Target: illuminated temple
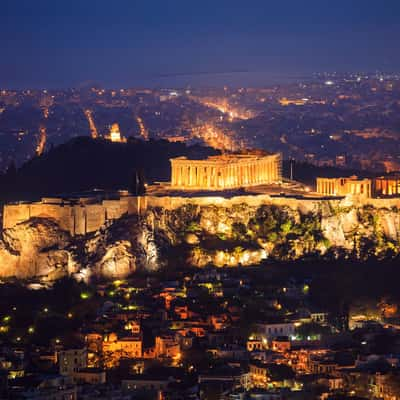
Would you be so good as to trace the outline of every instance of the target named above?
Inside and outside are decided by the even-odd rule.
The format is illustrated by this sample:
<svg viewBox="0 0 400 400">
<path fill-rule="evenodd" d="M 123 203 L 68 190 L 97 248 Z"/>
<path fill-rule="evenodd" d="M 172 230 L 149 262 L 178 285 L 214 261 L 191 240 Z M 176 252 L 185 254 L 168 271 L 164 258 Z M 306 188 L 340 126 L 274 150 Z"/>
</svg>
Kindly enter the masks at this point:
<svg viewBox="0 0 400 400">
<path fill-rule="evenodd" d="M 231 154 L 227 155 L 212 156 L 203 160 L 195 160 L 184 157 L 179 157 L 171 159 L 171 188 L 183 190 L 218 190 L 233 189 L 242 187 L 277 183 L 281 181 L 281 154 L 275 154 L 259 155 L 257 154 Z"/>
</svg>

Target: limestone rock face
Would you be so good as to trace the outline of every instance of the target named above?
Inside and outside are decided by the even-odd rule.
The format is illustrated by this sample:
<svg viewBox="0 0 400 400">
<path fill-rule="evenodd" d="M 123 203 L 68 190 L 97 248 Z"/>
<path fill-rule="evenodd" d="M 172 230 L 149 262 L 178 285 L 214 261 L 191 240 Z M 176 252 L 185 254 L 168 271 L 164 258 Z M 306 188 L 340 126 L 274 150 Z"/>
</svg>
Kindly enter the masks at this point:
<svg viewBox="0 0 400 400">
<path fill-rule="evenodd" d="M 0 277 L 23 276 L 23 271 L 17 270 L 18 262 L 20 258 L 18 254 L 12 252 L 5 246 L 4 242 L 0 242 Z"/>
<path fill-rule="evenodd" d="M 185 236 L 185 242 L 190 245 L 192 245 L 199 244 L 200 240 L 199 240 L 198 236 L 193 233 L 187 233 Z"/>
<path fill-rule="evenodd" d="M 231 267 L 236 267 L 239 265 L 243 266 L 256 265 L 258 264 L 267 258 L 267 252 L 262 249 L 234 249 L 230 251 L 219 250 L 211 251 L 205 251 L 197 247 L 190 253 L 189 261 L 194 265 L 200 267 L 204 267 L 208 265 L 214 265 L 218 267 L 222 267 L 226 266 Z"/>
<path fill-rule="evenodd" d="M 131 244 L 127 241 L 120 241 L 122 242 L 117 242 L 108 247 L 103 257 L 95 264 L 93 272 L 97 275 L 107 278 L 124 278 L 135 271 L 136 267 L 136 259 L 131 250 Z"/>
<path fill-rule="evenodd" d="M 173 210 L 160 208 L 148 210 L 145 219 L 148 229 L 152 229 L 156 238 L 158 247 L 169 248 L 183 245 L 182 251 L 187 251 L 187 262 L 200 267 L 210 264 L 221 266 L 254 265 L 267 258 L 290 261 L 308 257 L 318 257 L 326 255 L 337 257 L 343 254 L 347 257 L 354 256 L 364 259 L 372 256 L 382 258 L 400 253 L 400 214 L 397 209 L 375 208 L 367 204 L 356 205 L 347 199 L 341 202 L 328 200 L 319 203 L 297 202 L 295 206 L 289 203 L 256 205 L 252 204 L 237 204 L 227 207 L 223 205 L 201 205 L 187 204 Z M 161 246 L 159 238 L 164 238 Z"/>
<path fill-rule="evenodd" d="M 30 251 L 36 251 L 61 245 L 67 245 L 69 241 L 69 235 L 61 230 L 57 224 L 48 219 L 34 218 L 25 222 L 24 222 L 13 228 L 3 231 L 3 243 L 13 252 L 20 254 Z"/>
<path fill-rule="evenodd" d="M 65 275 L 72 275 L 79 279 L 89 280 L 93 277 L 123 278 L 140 270 L 155 271 L 171 262 L 177 266 L 186 263 L 199 267 L 210 265 L 235 267 L 258 264 L 267 259 L 287 261 L 313 257 L 356 257 L 360 259 L 393 257 L 400 254 L 400 211 L 395 207 L 374 207 L 368 204 L 357 206 L 350 202 L 335 202 L 325 201 L 317 204 L 299 202 L 295 204 L 237 204 L 229 206 L 218 204 L 193 205 L 189 203 L 173 209 L 161 207 L 149 208 L 142 216 L 125 216 L 91 234 L 72 237 L 53 221 L 45 218 L 35 218 L 3 231 L 0 243 L 0 277 L 37 278 L 44 280 L 53 280 Z"/>
<path fill-rule="evenodd" d="M 153 232 L 147 225 L 140 222 L 137 217 L 132 216 L 118 220 L 108 228 L 96 233 L 93 237 L 85 241 L 85 257 L 86 263 L 96 275 L 112 278 L 122 278 L 132 273 L 137 269 L 156 270 L 159 268 L 158 259 L 158 249 L 155 243 Z"/>
<path fill-rule="evenodd" d="M 17 225 L 11 229 L 3 230 L 0 245 L 0 277 L 14 277 L 27 279 L 35 277 L 44 280 L 54 280 L 66 275 L 72 275 L 80 279 L 88 280 L 94 276 L 113 279 L 126 277 L 138 268 L 156 270 L 158 266 L 157 247 L 146 225 L 142 229 L 135 217 L 117 220 L 116 223 L 93 234 L 81 237 L 72 237 L 51 220 L 43 218 L 35 218 Z"/>
<path fill-rule="evenodd" d="M 45 276 L 58 270 L 57 274 L 61 276 L 67 274 L 71 265 L 71 260 L 68 251 L 64 250 L 70 244 L 70 238 L 68 233 L 64 232 L 51 220 L 35 218 L 20 224 L 13 228 L 3 232 L 3 238 L 0 248 L 0 276 L 15 276 L 21 278 L 28 278 L 34 276 Z"/>
</svg>

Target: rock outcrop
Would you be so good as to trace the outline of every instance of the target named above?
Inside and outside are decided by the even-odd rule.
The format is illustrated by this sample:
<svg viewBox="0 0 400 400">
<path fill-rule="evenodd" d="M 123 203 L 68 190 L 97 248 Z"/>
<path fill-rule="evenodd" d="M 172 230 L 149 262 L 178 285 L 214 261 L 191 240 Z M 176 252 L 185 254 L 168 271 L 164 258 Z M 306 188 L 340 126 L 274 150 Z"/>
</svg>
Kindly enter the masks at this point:
<svg viewBox="0 0 400 400">
<path fill-rule="evenodd" d="M 113 279 L 118 278 L 123 278 L 136 271 L 138 267 L 143 268 L 156 269 L 157 257 L 151 250 L 151 241 L 142 239 L 146 227 L 140 228 L 136 217 L 120 218 L 113 224 L 98 231 L 91 235 L 71 237 L 69 233 L 62 230 L 53 220 L 42 218 L 35 218 L 19 224 L 11 229 L 4 230 L 0 244 L 0 277 L 15 277 L 20 279 L 39 278 L 43 280 L 54 280 L 66 275 L 73 275 L 80 279 L 87 280 L 94 276 Z"/>
<path fill-rule="evenodd" d="M 0 277 L 37 278 L 52 280 L 67 275 L 73 275 L 80 279 L 89 279 L 94 276 L 113 279 L 126 277 L 138 270 L 154 271 L 171 262 L 180 262 L 202 267 L 210 264 L 220 266 L 256 265 L 266 259 L 287 260 L 316 257 L 354 257 L 359 259 L 396 257 L 400 251 L 400 213 L 396 207 L 387 208 L 323 201 L 314 204 L 313 208 L 308 207 L 279 204 L 250 205 L 245 203 L 228 206 L 211 204 L 203 205 L 188 203 L 177 208 L 149 207 L 140 219 L 136 216 L 125 216 L 89 235 L 72 236 L 51 219 L 35 218 L 21 223 L 12 228 L 3 231 L 0 243 Z"/>
</svg>

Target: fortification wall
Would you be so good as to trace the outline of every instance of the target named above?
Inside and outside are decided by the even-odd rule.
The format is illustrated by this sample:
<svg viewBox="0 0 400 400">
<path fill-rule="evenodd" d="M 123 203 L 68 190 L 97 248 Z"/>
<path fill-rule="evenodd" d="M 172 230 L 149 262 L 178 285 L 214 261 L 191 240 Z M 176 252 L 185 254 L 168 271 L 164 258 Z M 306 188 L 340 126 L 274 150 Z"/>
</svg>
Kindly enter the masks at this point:
<svg viewBox="0 0 400 400">
<path fill-rule="evenodd" d="M 71 230 L 70 231 L 71 235 L 83 235 L 87 233 L 86 228 L 86 212 L 85 207 L 78 205 L 77 206 L 73 206 L 73 225 Z"/>
<path fill-rule="evenodd" d="M 3 213 L 3 229 L 7 229 L 11 228 L 19 223 L 30 219 L 30 204 L 9 204 L 4 206 Z"/>
<path fill-rule="evenodd" d="M 70 229 L 73 222 L 72 215 L 72 210 L 70 206 L 66 206 L 54 204 L 33 203 L 30 207 L 30 219 L 35 217 L 51 219 L 57 222 L 61 229 L 68 231 L 72 230 Z"/>
<path fill-rule="evenodd" d="M 150 196 L 144 198 L 146 208 L 160 207 L 168 210 L 172 210 L 188 204 L 193 204 L 201 206 L 215 205 L 228 208 L 240 204 L 248 204 L 246 205 L 257 207 L 264 204 L 268 206 L 268 204 L 296 209 L 300 209 L 301 212 L 305 213 L 314 211 L 324 203 L 332 203 L 338 205 L 341 203 L 342 199 L 335 199 L 329 200 L 323 199 L 305 198 L 301 199 L 285 197 L 274 197 L 264 194 L 254 195 L 235 196 L 230 198 L 226 198 L 217 196 L 203 197 L 189 197 L 167 196 L 162 197 Z"/>
<path fill-rule="evenodd" d="M 103 226 L 106 220 L 106 211 L 105 207 L 101 204 L 97 205 L 96 204 L 94 205 L 89 205 L 85 207 L 86 213 L 86 232 L 88 233 L 93 232 L 97 230 L 102 226 Z"/>
<path fill-rule="evenodd" d="M 128 203 L 126 199 L 123 198 L 119 200 L 105 200 L 102 204 L 105 210 L 105 219 L 108 220 L 114 220 L 119 218 L 128 213 Z"/>
<path fill-rule="evenodd" d="M 345 198 L 308 198 L 274 197 L 264 194 L 258 195 L 246 195 L 227 198 L 219 196 L 197 197 L 169 196 L 129 196 L 116 200 L 105 200 L 96 204 L 82 204 L 78 205 L 49 203 L 9 204 L 4 206 L 3 215 L 3 228 L 8 229 L 33 217 L 49 218 L 58 223 L 61 228 L 73 235 L 83 235 L 97 230 L 108 221 L 116 220 L 127 214 L 131 215 L 142 214 L 149 208 L 159 207 L 168 210 L 173 210 L 188 204 L 203 206 L 213 205 L 228 208 L 240 204 L 245 204 L 256 207 L 269 204 L 284 207 L 288 207 L 303 213 L 313 212 L 324 207 L 328 210 L 331 207 L 371 206 L 378 209 L 387 208 L 400 208 L 400 198 L 382 199 L 367 198 L 350 196 Z"/>
<path fill-rule="evenodd" d="M 300 210 L 303 213 L 311 212 L 323 206 L 350 207 L 354 206 L 357 207 L 371 206 L 378 209 L 385 208 L 389 209 L 396 207 L 400 209 L 400 198 L 366 198 L 362 196 L 350 196 L 338 198 L 320 197 L 322 198 L 308 197 L 299 198 L 293 197 L 272 197 L 266 194 L 250 195 L 236 196 L 229 198 L 225 198 L 220 196 L 198 197 L 168 196 L 156 197 L 158 196 L 149 196 L 142 198 L 145 205 L 144 209 L 151 207 L 159 207 L 171 210 L 178 208 L 186 204 L 193 204 L 201 206 L 214 205 L 228 208 L 234 205 L 245 203 L 250 206 L 259 206 L 264 204 L 268 204 Z"/>
</svg>

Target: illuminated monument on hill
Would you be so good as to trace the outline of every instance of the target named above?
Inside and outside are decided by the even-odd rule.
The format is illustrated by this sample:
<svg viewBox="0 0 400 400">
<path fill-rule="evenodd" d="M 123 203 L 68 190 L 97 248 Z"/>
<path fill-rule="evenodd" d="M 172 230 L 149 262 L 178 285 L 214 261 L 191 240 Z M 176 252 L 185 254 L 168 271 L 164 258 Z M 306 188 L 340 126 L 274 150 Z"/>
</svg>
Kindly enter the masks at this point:
<svg viewBox="0 0 400 400">
<path fill-rule="evenodd" d="M 122 136 L 120 132 L 119 126 L 117 123 L 113 123 L 111 127 L 108 135 L 104 135 L 106 136 L 104 137 L 112 142 L 119 143 L 126 143 L 126 138 Z"/>
<path fill-rule="evenodd" d="M 228 155 L 212 156 L 204 160 L 191 160 L 184 157 L 179 157 L 171 159 L 171 188 L 181 190 L 216 190 L 235 189 L 243 187 L 280 183 L 282 179 L 281 174 L 281 154 L 253 154 L 232 154 Z"/>
</svg>

